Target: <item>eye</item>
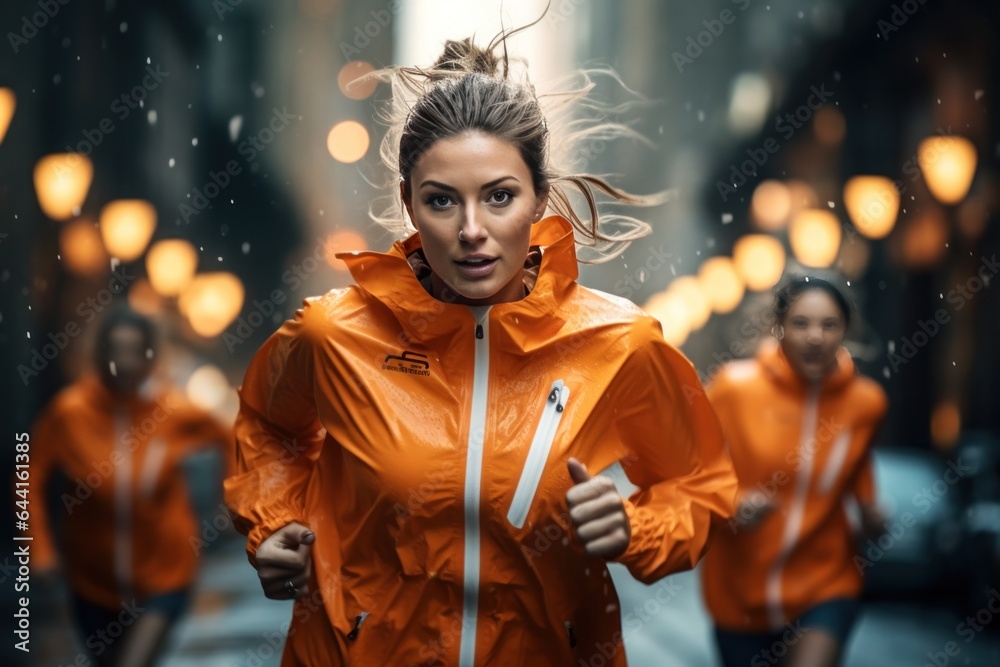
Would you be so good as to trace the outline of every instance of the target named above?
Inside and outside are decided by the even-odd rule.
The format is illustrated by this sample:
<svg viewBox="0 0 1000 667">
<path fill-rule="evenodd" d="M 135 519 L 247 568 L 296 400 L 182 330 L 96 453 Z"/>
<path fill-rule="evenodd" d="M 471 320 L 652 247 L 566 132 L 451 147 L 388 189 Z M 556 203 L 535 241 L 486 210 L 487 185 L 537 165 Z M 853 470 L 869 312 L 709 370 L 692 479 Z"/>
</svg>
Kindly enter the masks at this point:
<svg viewBox="0 0 1000 667">
<path fill-rule="evenodd" d="M 807 325 L 806 321 L 801 319 L 797 319 L 792 321 L 792 326 L 796 328 L 805 328 Z"/>
<path fill-rule="evenodd" d="M 426 198 L 425 203 L 431 208 L 435 210 L 442 210 L 448 207 L 453 202 L 449 196 L 442 194 L 433 194 Z"/>
<path fill-rule="evenodd" d="M 514 194 L 506 190 L 497 190 L 490 195 L 488 202 L 491 204 L 499 206 L 505 206 L 511 203 Z"/>
</svg>

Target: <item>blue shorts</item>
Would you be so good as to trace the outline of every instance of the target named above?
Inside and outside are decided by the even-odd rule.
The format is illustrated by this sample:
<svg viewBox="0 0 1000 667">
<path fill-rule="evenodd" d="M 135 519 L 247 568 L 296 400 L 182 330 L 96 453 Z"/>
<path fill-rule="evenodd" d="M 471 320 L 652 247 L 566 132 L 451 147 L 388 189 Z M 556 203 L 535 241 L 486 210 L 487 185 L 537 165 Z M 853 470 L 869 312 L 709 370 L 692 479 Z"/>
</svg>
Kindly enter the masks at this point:
<svg viewBox="0 0 1000 667">
<path fill-rule="evenodd" d="M 856 599 L 848 598 L 835 598 L 819 604 L 808 610 L 785 628 L 777 632 L 751 633 L 734 632 L 715 627 L 715 637 L 724 667 L 747 667 L 752 664 L 772 664 L 768 657 L 783 657 L 802 634 L 817 629 L 825 631 L 834 637 L 842 647 L 845 643 L 860 611 L 860 605 Z M 755 658 L 761 658 L 754 663 Z"/>
</svg>

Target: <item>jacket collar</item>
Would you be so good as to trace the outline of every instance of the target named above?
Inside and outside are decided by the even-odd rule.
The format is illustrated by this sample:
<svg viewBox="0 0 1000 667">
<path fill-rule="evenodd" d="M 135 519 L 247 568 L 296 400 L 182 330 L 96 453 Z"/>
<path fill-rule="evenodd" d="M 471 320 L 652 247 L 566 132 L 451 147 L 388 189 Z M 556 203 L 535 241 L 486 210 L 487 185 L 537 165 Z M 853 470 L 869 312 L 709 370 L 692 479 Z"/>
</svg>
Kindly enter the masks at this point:
<svg viewBox="0 0 1000 667">
<path fill-rule="evenodd" d="M 387 253 L 369 251 L 338 253 L 337 257 L 345 262 L 358 286 L 390 309 L 411 339 L 424 340 L 461 331 L 463 326 L 472 327 L 474 319 L 468 306 L 444 302 L 432 297 L 421 283 L 408 259 L 423 248 L 418 232 L 396 243 Z M 559 216 L 551 216 L 533 224 L 530 245 L 541 250 L 541 262 L 529 294 L 521 300 L 492 306 L 489 316 L 492 323 L 497 321 L 513 333 L 517 329 L 523 350 L 532 347 L 534 341 L 548 338 L 554 327 L 556 332 L 563 322 L 558 308 L 575 286 L 578 273 L 574 234 L 570 222 Z"/>
<path fill-rule="evenodd" d="M 810 383 L 799 375 L 791 365 L 778 342 L 772 339 L 768 339 L 760 347 L 757 353 L 757 358 L 767 373 L 779 384 L 803 392 L 809 388 Z M 843 346 L 838 349 L 836 356 L 837 365 L 835 369 L 824 377 L 821 384 L 821 391 L 825 392 L 838 390 L 844 387 L 855 376 L 855 367 L 851 356 L 847 349 Z"/>
</svg>

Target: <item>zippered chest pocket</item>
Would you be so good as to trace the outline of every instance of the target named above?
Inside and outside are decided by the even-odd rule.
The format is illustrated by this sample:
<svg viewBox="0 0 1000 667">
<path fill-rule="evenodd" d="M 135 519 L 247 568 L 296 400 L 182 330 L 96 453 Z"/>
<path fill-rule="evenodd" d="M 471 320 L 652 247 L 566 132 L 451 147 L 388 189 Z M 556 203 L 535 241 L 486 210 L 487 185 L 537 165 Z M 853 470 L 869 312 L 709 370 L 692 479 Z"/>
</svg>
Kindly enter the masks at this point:
<svg viewBox="0 0 1000 667">
<path fill-rule="evenodd" d="M 554 381 L 547 395 L 545 405 L 537 428 L 533 437 L 521 476 L 515 491 L 507 517 L 509 522 L 516 528 L 522 528 L 539 484 L 543 470 L 549 454 L 570 394 L 562 379 Z"/>
</svg>

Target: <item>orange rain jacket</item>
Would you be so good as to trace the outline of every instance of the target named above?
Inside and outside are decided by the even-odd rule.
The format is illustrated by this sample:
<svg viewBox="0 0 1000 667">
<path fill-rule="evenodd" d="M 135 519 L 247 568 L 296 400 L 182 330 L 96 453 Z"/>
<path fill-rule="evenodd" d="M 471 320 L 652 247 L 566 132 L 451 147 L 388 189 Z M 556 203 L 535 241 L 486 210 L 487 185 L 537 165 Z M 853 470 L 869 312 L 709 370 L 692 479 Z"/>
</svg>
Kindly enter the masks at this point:
<svg viewBox="0 0 1000 667">
<path fill-rule="evenodd" d="M 708 395 L 718 415 L 739 480 L 740 497 L 759 491 L 778 507 L 752 528 L 745 527 L 739 514 L 731 520 L 729 529 L 721 528 L 700 570 L 707 606 L 717 625 L 725 630 L 755 632 L 777 630 L 812 607 L 833 598 L 859 596 L 863 579 L 852 558 L 856 553 L 852 503 L 871 504 L 876 501 L 869 446 L 887 408 L 886 396 L 878 383 L 856 374 L 850 354 L 842 347 L 837 354 L 837 369 L 818 386 L 811 386 L 795 372 L 774 340 L 764 344 L 755 359 L 729 363 L 708 386 Z"/>
<path fill-rule="evenodd" d="M 84 599 L 111 610 L 134 598 L 139 600 L 192 585 L 199 555 L 191 539 L 199 536 L 180 461 L 201 445 L 224 444 L 227 461 L 231 456 L 232 433 L 170 388 L 150 398 L 137 397 L 121 407 L 96 375 L 88 375 L 59 392 L 35 422 L 31 439 L 31 488 L 33 493 L 30 516 L 32 565 L 41 571 L 56 565 L 58 560 L 43 491 L 54 470 L 62 470 L 67 482 L 59 501 L 66 550 L 65 567 L 71 588 Z"/>
<path fill-rule="evenodd" d="M 295 520 L 314 530 L 312 594 L 297 600 L 293 613 L 282 665 L 569 665 L 599 657 L 601 664 L 624 666 L 618 600 L 604 560 L 588 557 L 572 533 L 564 497 L 571 485 L 566 462 L 573 455 L 595 472 L 619 461 L 639 489 L 625 504 L 632 531 L 630 546 L 619 560 L 645 583 L 694 566 L 706 550 L 712 523 L 731 515 L 736 483 L 716 419 L 691 364 L 662 338 L 658 323 L 629 302 L 578 285 L 574 236 L 567 220 L 553 216 L 534 225 L 531 245 L 541 247 L 540 267 L 529 295 L 520 301 L 478 308 L 440 302 L 428 294 L 408 261 L 419 257 L 420 239 L 416 233 L 387 252 L 343 253 L 357 284 L 310 300 L 257 352 L 244 381 L 237 425 L 237 476 L 226 481 L 227 499 L 247 534 L 251 561 L 262 539 Z"/>
</svg>

